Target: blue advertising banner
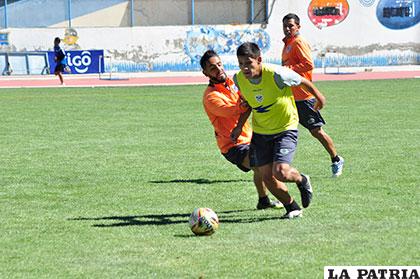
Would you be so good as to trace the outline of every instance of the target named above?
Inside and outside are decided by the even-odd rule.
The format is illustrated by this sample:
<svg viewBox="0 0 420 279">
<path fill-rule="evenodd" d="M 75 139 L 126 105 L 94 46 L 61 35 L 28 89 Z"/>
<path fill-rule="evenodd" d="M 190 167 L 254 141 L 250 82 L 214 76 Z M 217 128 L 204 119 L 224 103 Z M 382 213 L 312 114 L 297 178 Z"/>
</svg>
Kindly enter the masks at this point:
<svg viewBox="0 0 420 279">
<path fill-rule="evenodd" d="M 71 51 L 66 51 L 67 64 L 71 70 L 71 74 L 88 74 L 95 73 L 104 72 L 104 50 L 73 50 Z M 48 59 L 50 67 L 50 73 L 54 73 L 54 71 L 56 64 L 54 60 L 54 51 L 48 51 Z"/>
</svg>

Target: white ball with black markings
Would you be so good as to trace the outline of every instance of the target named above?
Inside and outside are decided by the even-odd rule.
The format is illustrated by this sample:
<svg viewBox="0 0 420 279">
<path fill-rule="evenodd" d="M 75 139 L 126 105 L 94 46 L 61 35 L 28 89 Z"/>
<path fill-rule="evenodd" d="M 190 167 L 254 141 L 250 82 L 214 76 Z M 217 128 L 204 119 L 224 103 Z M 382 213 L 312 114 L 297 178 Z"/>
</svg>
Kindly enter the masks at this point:
<svg viewBox="0 0 420 279">
<path fill-rule="evenodd" d="M 207 235 L 205 236 L 212 235 L 219 227 L 219 220 L 217 215 L 212 209 L 208 208 L 196 208 L 190 216 L 189 221 L 189 225 L 192 232 L 196 235 Z"/>
</svg>

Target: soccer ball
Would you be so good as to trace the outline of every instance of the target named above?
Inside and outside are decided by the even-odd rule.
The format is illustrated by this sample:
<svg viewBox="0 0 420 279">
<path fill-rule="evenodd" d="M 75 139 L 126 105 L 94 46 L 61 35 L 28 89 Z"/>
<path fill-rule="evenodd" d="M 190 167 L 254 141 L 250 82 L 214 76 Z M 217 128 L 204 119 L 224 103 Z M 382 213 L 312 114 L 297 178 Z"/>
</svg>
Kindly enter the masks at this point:
<svg viewBox="0 0 420 279">
<path fill-rule="evenodd" d="M 211 235 L 218 229 L 219 225 L 219 220 L 217 215 L 212 209 L 208 208 L 196 208 L 192 213 L 189 219 L 189 225 L 192 232 L 196 235 Z"/>
</svg>

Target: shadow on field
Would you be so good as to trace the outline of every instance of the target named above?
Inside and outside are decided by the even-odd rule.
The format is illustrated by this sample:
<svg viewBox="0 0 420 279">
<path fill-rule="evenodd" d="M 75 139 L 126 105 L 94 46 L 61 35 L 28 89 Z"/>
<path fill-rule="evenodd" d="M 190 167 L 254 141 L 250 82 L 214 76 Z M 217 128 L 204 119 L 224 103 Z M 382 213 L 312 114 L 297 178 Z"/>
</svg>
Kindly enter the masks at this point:
<svg viewBox="0 0 420 279">
<path fill-rule="evenodd" d="M 221 180 L 211 180 L 203 178 L 199 178 L 197 179 L 180 179 L 166 180 L 148 181 L 151 183 L 159 184 L 178 183 L 185 183 L 204 184 L 225 183 L 247 182 L 251 181 L 249 180 L 241 179 Z"/>
<path fill-rule="evenodd" d="M 102 222 L 91 225 L 94 227 L 106 228 L 111 227 L 136 226 L 147 226 L 183 224 L 188 224 L 190 213 L 175 213 L 171 214 L 153 214 L 139 215 L 117 216 L 91 217 L 81 217 L 68 219 L 72 221 L 100 221 Z M 270 220 L 280 219 L 282 211 L 276 210 L 269 210 L 275 212 L 275 216 L 270 215 L 264 216 L 257 216 L 251 213 L 256 211 L 256 209 L 244 209 L 242 210 L 218 211 L 217 213 L 221 223 L 252 223 Z M 106 221 L 108 223 L 102 223 Z"/>
</svg>

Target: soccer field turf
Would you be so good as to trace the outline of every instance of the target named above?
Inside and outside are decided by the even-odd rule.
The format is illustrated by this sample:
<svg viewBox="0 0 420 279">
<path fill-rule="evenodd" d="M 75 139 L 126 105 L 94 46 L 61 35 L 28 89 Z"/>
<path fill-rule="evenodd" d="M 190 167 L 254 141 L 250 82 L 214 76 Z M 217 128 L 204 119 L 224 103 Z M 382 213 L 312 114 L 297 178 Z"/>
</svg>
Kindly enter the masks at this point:
<svg viewBox="0 0 420 279">
<path fill-rule="evenodd" d="M 298 169 L 310 175 L 314 189 L 314 201 L 301 218 L 296 220 L 280 220 L 283 210 L 256 211 L 257 196 L 250 173 L 242 173 L 220 155 L 215 142 L 212 128 L 202 108 L 201 99 L 204 86 L 106 88 L 2 89 L 0 96 L 1 110 L 0 173 L 0 248 L 0 278 L 323 278 L 323 267 L 333 265 L 417 265 L 420 261 L 420 178 L 420 79 L 399 80 L 318 82 L 317 86 L 327 96 L 327 104 L 322 113 L 327 122 L 325 129 L 333 138 L 339 152 L 346 160 L 343 175 L 337 179 L 330 178 L 330 161 L 325 150 L 306 130 L 300 128 L 300 138 L 294 164 Z M 219 230 L 211 237 L 194 237 L 188 227 L 188 217 L 195 207 L 210 207 L 218 214 L 221 222 Z M 290 191 L 300 204 L 299 193 L 295 185 L 288 184 Z"/>
</svg>

